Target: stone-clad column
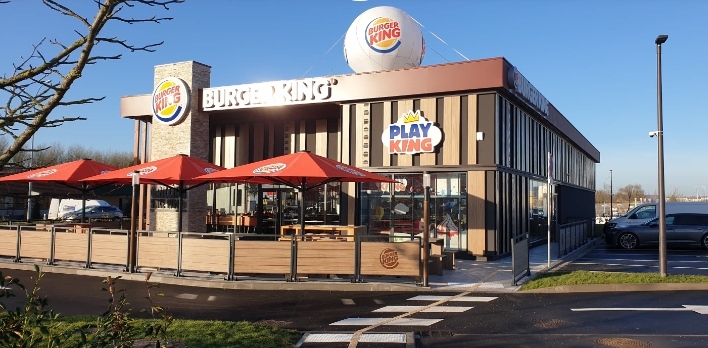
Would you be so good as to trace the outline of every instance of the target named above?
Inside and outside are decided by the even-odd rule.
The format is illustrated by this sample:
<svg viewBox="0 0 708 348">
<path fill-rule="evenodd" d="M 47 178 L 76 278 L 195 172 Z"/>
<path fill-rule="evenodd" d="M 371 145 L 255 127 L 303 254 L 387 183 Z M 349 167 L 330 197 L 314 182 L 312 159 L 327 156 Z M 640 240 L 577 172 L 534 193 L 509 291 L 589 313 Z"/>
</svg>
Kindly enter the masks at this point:
<svg viewBox="0 0 708 348">
<path fill-rule="evenodd" d="M 208 161 L 209 147 L 209 115 L 199 111 L 199 89 L 210 87 L 210 71 L 212 67 L 193 61 L 156 65 L 154 72 L 154 81 L 155 87 L 164 79 L 170 77 L 178 78 L 185 82 L 189 89 L 189 100 L 188 112 L 182 121 L 171 125 L 165 124 L 153 116 L 150 138 L 150 161 L 157 160 L 181 154 L 186 154 L 193 157 Z M 208 185 L 203 186 L 187 191 L 183 204 L 183 217 L 182 221 L 183 231 L 198 232 L 205 232 L 205 218 L 207 210 L 206 193 Z M 175 231 L 177 227 L 177 213 L 175 209 L 155 208 L 150 211 L 151 230 L 164 231 Z"/>
</svg>

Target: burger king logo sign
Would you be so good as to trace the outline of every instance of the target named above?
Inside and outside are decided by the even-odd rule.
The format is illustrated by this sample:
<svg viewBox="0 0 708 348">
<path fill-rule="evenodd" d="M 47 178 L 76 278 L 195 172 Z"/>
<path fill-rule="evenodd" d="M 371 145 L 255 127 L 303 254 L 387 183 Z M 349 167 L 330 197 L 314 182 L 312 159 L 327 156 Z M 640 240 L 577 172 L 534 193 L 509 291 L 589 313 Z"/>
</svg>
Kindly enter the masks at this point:
<svg viewBox="0 0 708 348">
<path fill-rule="evenodd" d="M 186 116 L 189 106 L 189 91 L 185 82 L 180 79 L 173 77 L 168 77 L 157 84 L 152 94 L 152 103 L 153 115 L 162 123 L 168 125 L 173 125 L 182 121 Z"/>
<path fill-rule="evenodd" d="M 388 53 L 397 49 L 401 43 L 400 39 L 401 33 L 399 22 L 389 18 L 377 18 L 370 23 L 366 28 L 367 43 L 370 48 L 376 52 L 381 53 Z"/>
</svg>

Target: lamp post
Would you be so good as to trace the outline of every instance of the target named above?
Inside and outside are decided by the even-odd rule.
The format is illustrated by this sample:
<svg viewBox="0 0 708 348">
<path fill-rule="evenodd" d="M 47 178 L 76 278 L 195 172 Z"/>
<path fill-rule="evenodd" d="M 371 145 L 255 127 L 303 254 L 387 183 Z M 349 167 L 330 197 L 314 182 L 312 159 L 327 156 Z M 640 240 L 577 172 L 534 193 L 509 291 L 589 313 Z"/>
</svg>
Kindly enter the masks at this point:
<svg viewBox="0 0 708 348">
<path fill-rule="evenodd" d="M 129 258 L 127 268 L 127 272 L 134 273 L 138 270 L 136 268 L 137 260 L 137 236 L 138 216 L 139 194 L 139 189 L 140 181 L 139 183 L 140 172 L 135 170 L 132 174 L 132 184 L 130 224 L 128 243 L 128 253 Z"/>
<path fill-rule="evenodd" d="M 610 219 L 614 218 L 613 209 L 613 196 L 612 177 L 612 170 L 610 170 Z"/>
<path fill-rule="evenodd" d="M 667 277 L 666 232 L 665 197 L 664 163 L 663 142 L 663 120 L 662 89 L 661 50 L 661 45 L 667 41 L 669 35 L 659 35 L 655 40 L 657 56 L 657 123 L 658 153 L 658 164 L 659 210 L 659 269 L 661 277 Z"/>
</svg>

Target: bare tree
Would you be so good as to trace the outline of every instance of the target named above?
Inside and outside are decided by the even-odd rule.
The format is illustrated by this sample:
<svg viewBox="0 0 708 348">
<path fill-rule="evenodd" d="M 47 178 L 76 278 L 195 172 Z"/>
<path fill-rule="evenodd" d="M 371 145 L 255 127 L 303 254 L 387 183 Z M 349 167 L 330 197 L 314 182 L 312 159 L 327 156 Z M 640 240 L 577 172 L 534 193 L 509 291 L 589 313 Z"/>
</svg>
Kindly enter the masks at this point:
<svg viewBox="0 0 708 348">
<path fill-rule="evenodd" d="M 67 99 L 66 95 L 73 83 L 81 77 L 86 66 L 107 60 L 119 60 L 122 54 L 103 55 L 94 51 L 99 43 L 108 44 L 123 48 L 131 52 L 138 51 L 153 52 L 162 42 L 139 45 L 131 44 L 125 39 L 100 35 L 112 23 L 134 24 L 139 23 L 159 23 L 173 18 L 165 17 L 133 18 L 128 12 L 135 7 L 155 7 L 169 11 L 168 5 L 184 2 L 184 0 L 93 0 L 98 7 L 92 21 L 71 9 L 74 3 L 66 1 L 72 5 L 64 5 L 60 0 L 42 0 L 43 4 L 58 14 L 76 19 L 84 29 L 75 31 L 77 38 L 74 42 L 64 43 L 57 40 L 44 38 L 34 45 L 27 56 L 19 57 L 19 62 L 15 63 L 11 72 L 0 76 L 0 98 L 7 98 L 4 105 L 0 105 L 0 135 L 8 135 L 8 143 L 0 155 L 0 170 L 12 161 L 13 157 L 22 152 L 46 150 L 42 148 L 28 150 L 23 147 L 40 128 L 57 127 L 66 122 L 85 120 L 82 116 L 49 117 L 57 108 L 100 101 L 105 97 L 90 97 L 79 99 Z M 46 52 L 53 50 L 57 51 L 48 56 Z M 0 5 L 10 1 L 0 0 Z"/>
<path fill-rule="evenodd" d="M 646 195 L 641 185 L 637 184 L 632 184 L 621 187 L 617 190 L 618 203 L 620 201 L 627 202 L 628 204 L 632 204 L 634 199 L 644 198 Z"/>
</svg>

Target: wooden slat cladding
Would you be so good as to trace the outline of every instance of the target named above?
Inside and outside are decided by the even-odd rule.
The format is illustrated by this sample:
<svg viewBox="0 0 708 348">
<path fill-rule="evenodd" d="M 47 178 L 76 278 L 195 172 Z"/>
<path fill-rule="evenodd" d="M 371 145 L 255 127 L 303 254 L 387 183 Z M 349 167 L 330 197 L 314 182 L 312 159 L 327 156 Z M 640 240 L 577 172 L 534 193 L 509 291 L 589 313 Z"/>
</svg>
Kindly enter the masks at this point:
<svg viewBox="0 0 708 348">
<path fill-rule="evenodd" d="M 304 275 L 313 274 L 354 274 L 355 247 L 355 243 L 351 242 L 331 241 L 333 242 L 319 241 L 303 241 L 298 244 L 298 264 L 297 266 L 298 274 Z M 327 258 L 327 262 L 322 262 L 322 255 L 332 255 Z"/>
<path fill-rule="evenodd" d="M 327 157 L 327 153 L 328 141 L 327 142 L 328 134 L 328 119 L 320 119 L 315 121 L 315 148 L 313 152 L 317 155 Z"/>
<path fill-rule="evenodd" d="M 116 264 L 127 265 L 127 249 L 128 235 L 122 235 L 94 234 L 92 237 L 91 258 L 91 262 L 95 263 Z"/>
<path fill-rule="evenodd" d="M 284 275 L 290 273 L 290 256 L 291 246 L 290 242 L 285 241 L 281 242 L 267 241 L 238 241 L 234 246 L 234 274 L 243 274 L 252 272 L 256 270 L 261 274 L 279 274 Z"/>
<path fill-rule="evenodd" d="M 342 120 L 341 124 L 339 137 L 340 145 L 342 149 L 341 154 L 341 162 L 348 164 L 352 163 L 351 162 L 351 135 L 352 131 L 351 126 L 351 113 L 352 105 L 342 105 Z"/>
<path fill-rule="evenodd" d="M 182 262 L 181 266 L 183 270 L 190 270 L 195 271 L 228 273 L 229 251 L 230 245 L 228 239 L 216 240 L 218 239 L 207 239 L 183 238 Z"/>
<path fill-rule="evenodd" d="M 413 110 L 413 100 L 399 100 L 398 103 L 398 115 L 396 115 L 396 119 L 403 113 Z M 395 156 L 397 156 L 398 160 L 397 166 L 412 166 L 413 162 L 413 155 L 399 154 Z"/>
<path fill-rule="evenodd" d="M 467 208 L 469 221 L 467 239 L 468 251 L 475 255 L 484 255 L 486 243 L 486 223 L 485 218 L 486 196 L 486 183 L 484 171 L 470 171 L 467 173 L 468 181 Z"/>
<path fill-rule="evenodd" d="M 20 231 L 20 258 L 49 259 L 51 244 L 51 231 Z"/>
<path fill-rule="evenodd" d="M 443 165 L 460 165 L 460 138 L 461 134 L 460 127 L 461 122 L 460 119 L 460 96 L 454 96 L 452 97 L 445 97 L 443 100 L 444 106 L 445 122 L 443 126 L 443 129 L 445 141 L 443 155 Z"/>
<path fill-rule="evenodd" d="M 386 275 L 409 276 L 420 276 L 420 243 L 415 240 L 410 242 L 391 243 L 383 242 L 361 242 L 361 275 Z"/>
<path fill-rule="evenodd" d="M 384 123 L 388 120 L 384 113 L 385 105 L 388 105 L 388 109 L 390 110 L 390 102 L 384 102 L 382 103 L 372 103 L 370 107 L 370 118 L 369 137 L 370 141 L 366 150 L 369 152 L 370 166 L 375 167 L 379 167 L 384 165 L 384 157 L 388 157 L 386 148 L 381 140 L 381 135 L 385 130 L 388 131 L 387 125 L 385 128 Z M 386 160 L 390 163 L 390 158 Z"/>
<path fill-rule="evenodd" d="M 224 153 L 223 161 L 220 165 L 226 168 L 231 168 L 235 166 L 235 159 L 236 157 L 235 152 L 236 146 L 237 130 L 235 125 L 224 125 L 223 140 L 223 144 L 219 149 L 223 148 L 223 155 Z"/>
<path fill-rule="evenodd" d="M 76 233 L 70 232 L 62 233 L 58 232 L 55 234 L 54 259 L 56 260 L 71 261 L 86 261 L 88 256 L 88 233 Z"/>
<path fill-rule="evenodd" d="M 437 126 L 436 122 L 437 118 L 437 109 L 436 105 L 437 103 L 436 98 L 427 98 L 420 101 L 420 109 L 423 117 L 425 117 L 428 121 L 433 122 Z M 436 165 L 435 153 L 424 153 L 420 155 L 420 166 L 432 166 Z"/>
<path fill-rule="evenodd" d="M 177 267 L 178 242 L 178 238 L 174 237 L 167 237 L 162 233 L 156 233 L 152 236 L 139 236 L 138 241 L 137 254 L 139 267 L 158 268 L 164 268 L 171 269 Z"/>
<path fill-rule="evenodd" d="M 16 257 L 17 251 L 17 238 L 18 236 L 17 231 L 0 231 L 0 239 L 3 241 L 0 245 L 0 256 L 7 256 Z"/>
</svg>

